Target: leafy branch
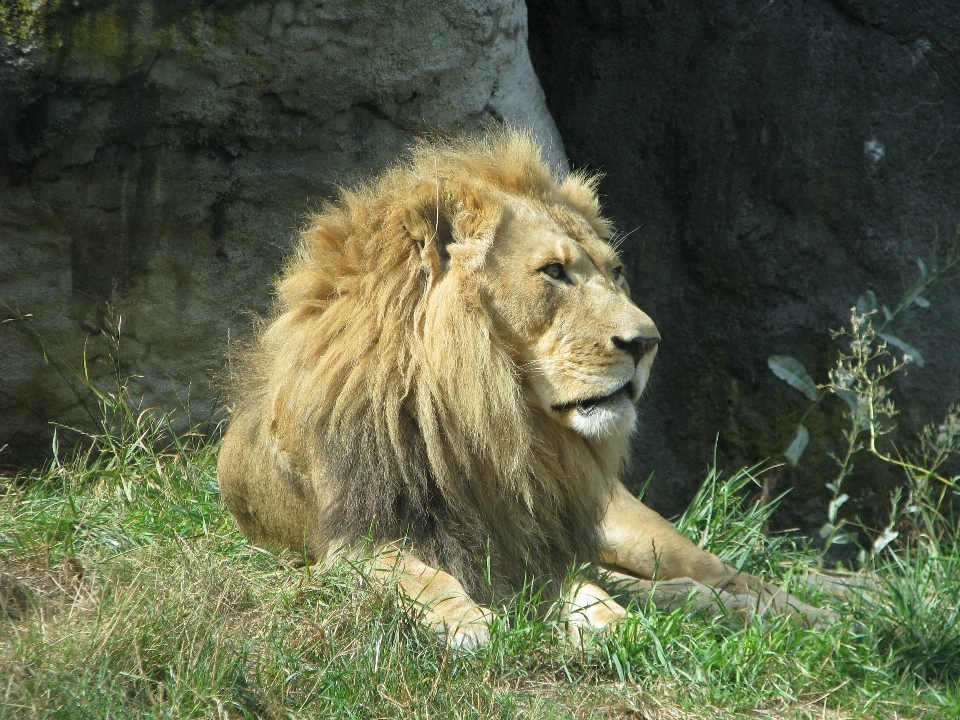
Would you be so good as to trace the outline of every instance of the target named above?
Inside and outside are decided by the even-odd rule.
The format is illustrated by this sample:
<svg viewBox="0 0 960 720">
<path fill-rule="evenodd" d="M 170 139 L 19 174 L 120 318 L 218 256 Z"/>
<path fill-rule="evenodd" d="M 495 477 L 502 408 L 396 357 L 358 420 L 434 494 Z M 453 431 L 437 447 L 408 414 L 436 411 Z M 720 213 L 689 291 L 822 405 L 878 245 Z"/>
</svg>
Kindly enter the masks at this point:
<svg viewBox="0 0 960 720">
<path fill-rule="evenodd" d="M 952 482 L 934 472 L 952 451 L 950 442 L 938 444 L 927 439 L 921 459 L 903 458 L 894 446 L 892 453 L 879 449 L 878 440 L 895 428 L 893 420 L 897 413 L 886 381 L 912 364 L 923 367 L 924 359 L 919 350 L 888 330 L 891 323 L 908 307 L 930 308 L 930 301 L 922 294 L 937 285 L 960 278 L 960 225 L 942 266 L 930 269 L 922 258 L 918 258 L 919 277 L 908 287 L 901 299 L 893 309 L 879 303 L 876 295 L 871 289 L 864 292 L 850 311 L 849 326 L 830 334 L 841 349 L 825 383 L 817 385 L 801 361 L 789 356 L 775 355 L 768 357 L 768 366 L 775 375 L 803 394 L 811 403 L 801 417 L 793 439 L 782 455 L 790 466 L 797 466 L 809 443 L 809 432 L 804 422 L 826 397 L 836 396 L 846 403 L 847 426 L 842 432 L 846 446 L 840 455 L 830 454 L 839 467 L 836 478 L 825 486 L 834 494 L 828 505 L 827 520 L 819 532 L 825 543 L 824 553 L 831 545 L 851 542 L 855 536 L 842 530 L 847 521 L 839 517 L 839 510 L 850 497 L 842 491 L 843 480 L 853 473 L 855 456 L 864 449 L 882 461 L 903 468 L 910 476 L 931 477 L 948 484 Z M 896 535 L 890 526 L 875 542 L 872 552 L 877 553 Z M 960 432 L 960 426 L 955 427 L 948 421 L 940 435 Z M 938 257 L 939 236 L 935 235 L 933 257 Z M 897 497 L 894 501 L 893 515 L 899 515 Z M 899 351 L 900 358 L 893 355 L 891 347 Z"/>
</svg>

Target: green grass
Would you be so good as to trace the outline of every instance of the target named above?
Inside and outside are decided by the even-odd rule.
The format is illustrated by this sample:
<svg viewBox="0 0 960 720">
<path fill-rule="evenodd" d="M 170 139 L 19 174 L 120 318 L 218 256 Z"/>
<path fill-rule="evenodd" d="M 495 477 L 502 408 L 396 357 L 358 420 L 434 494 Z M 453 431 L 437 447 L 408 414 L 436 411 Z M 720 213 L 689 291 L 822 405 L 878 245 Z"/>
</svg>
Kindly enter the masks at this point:
<svg viewBox="0 0 960 720">
<path fill-rule="evenodd" d="M 301 568 L 293 556 L 276 556 L 249 546 L 220 502 L 215 475 L 217 441 L 190 434 L 175 438 L 161 415 L 120 412 L 88 453 L 30 474 L 0 477 L 0 718 L 512 718 L 903 717 L 960 717 L 960 551 L 955 519 L 929 497 L 912 496 L 914 529 L 871 561 L 878 588 L 831 598 L 798 582 L 818 555 L 760 532 L 770 509 L 753 507 L 742 500 L 753 478 L 746 470 L 723 482 L 713 475 L 680 523 L 685 532 L 734 564 L 786 584 L 811 603 L 829 602 L 844 619 L 827 630 L 807 630 L 785 619 L 718 619 L 635 606 L 631 619 L 611 635 L 572 647 L 553 624 L 536 616 L 520 598 L 498 618 L 489 647 L 469 656 L 451 656 L 397 599 L 395 589 L 368 581 L 351 565 Z"/>
</svg>

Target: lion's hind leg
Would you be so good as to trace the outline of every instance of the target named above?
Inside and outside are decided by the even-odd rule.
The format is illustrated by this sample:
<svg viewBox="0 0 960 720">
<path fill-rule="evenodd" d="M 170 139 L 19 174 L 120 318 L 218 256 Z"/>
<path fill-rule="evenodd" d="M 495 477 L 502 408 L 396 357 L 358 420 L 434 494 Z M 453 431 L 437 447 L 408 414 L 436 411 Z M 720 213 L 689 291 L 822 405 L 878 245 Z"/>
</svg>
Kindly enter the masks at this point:
<svg viewBox="0 0 960 720">
<path fill-rule="evenodd" d="M 384 579 L 395 579 L 407 601 L 420 613 L 423 621 L 428 627 L 442 637 L 447 647 L 456 651 L 470 651 L 488 644 L 490 636 L 490 624 L 493 618 L 493 611 L 474 602 L 465 591 L 461 583 L 452 575 L 424 563 L 411 551 L 388 547 L 380 550 L 372 559 L 372 569 L 374 574 Z"/>
</svg>

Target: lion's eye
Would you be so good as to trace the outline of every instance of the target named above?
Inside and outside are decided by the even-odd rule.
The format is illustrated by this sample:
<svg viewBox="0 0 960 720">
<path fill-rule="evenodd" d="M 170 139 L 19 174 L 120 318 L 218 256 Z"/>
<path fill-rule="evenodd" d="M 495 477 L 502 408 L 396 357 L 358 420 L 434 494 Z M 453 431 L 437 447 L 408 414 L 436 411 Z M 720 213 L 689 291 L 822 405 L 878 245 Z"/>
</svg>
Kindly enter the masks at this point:
<svg viewBox="0 0 960 720">
<path fill-rule="evenodd" d="M 612 272 L 613 272 L 614 280 L 618 283 L 624 279 L 624 269 L 622 265 L 614 268 Z"/>
<path fill-rule="evenodd" d="M 540 268 L 540 272 L 555 280 L 565 281 L 569 281 L 569 278 L 562 264 L 558 263 L 551 263 Z"/>
</svg>

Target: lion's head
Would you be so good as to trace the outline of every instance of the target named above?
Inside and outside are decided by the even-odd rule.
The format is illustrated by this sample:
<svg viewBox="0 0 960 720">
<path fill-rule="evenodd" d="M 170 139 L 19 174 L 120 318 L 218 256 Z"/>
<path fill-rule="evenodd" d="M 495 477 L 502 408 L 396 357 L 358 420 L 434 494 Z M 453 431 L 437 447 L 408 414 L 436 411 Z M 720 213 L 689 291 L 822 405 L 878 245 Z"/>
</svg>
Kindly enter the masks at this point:
<svg viewBox="0 0 960 720">
<path fill-rule="evenodd" d="M 494 336 L 508 348 L 529 403 L 551 420 L 592 440 L 626 435 L 634 428 L 635 405 L 647 381 L 659 338 L 655 325 L 630 299 L 622 265 L 615 252 L 570 200 L 570 188 L 583 189 L 582 179 L 576 176 L 559 187 L 555 202 L 505 195 L 495 199 L 502 204 L 503 214 L 496 239 L 475 275 Z"/>
<path fill-rule="evenodd" d="M 647 380 L 659 338 L 654 322 L 634 305 L 595 193 L 597 178 L 579 172 L 556 178 L 529 134 L 508 131 L 481 138 L 419 142 L 408 158 L 312 217 L 278 286 L 279 310 L 251 356 L 233 424 L 247 428 L 246 442 L 257 447 L 256 471 L 274 467 L 275 483 L 302 498 L 304 510 L 284 513 L 305 524 L 311 552 L 320 553 L 331 542 L 357 542 L 370 533 L 379 541 L 406 537 L 426 561 L 456 574 L 473 595 L 486 592 L 482 556 L 489 554 L 495 590 L 514 591 L 528 576 L 561 577 L 573 561 L 589 562 L 596 557 L 598 526 L 608 492 L 626 458 L 637 402 Z M 257 512 L 228 479 L 224 494 L 238 519 Z M 303 536 L 289 530 L 273 532 L 262 514 L 243 529 L 270 538 Z"/>
</svg>

